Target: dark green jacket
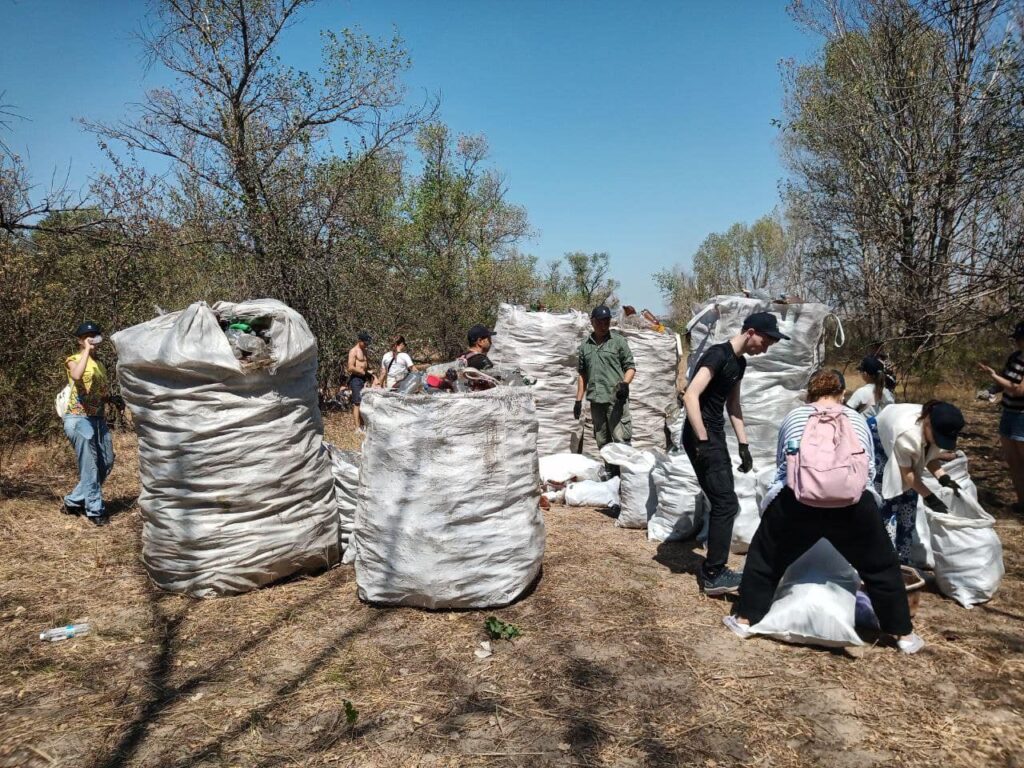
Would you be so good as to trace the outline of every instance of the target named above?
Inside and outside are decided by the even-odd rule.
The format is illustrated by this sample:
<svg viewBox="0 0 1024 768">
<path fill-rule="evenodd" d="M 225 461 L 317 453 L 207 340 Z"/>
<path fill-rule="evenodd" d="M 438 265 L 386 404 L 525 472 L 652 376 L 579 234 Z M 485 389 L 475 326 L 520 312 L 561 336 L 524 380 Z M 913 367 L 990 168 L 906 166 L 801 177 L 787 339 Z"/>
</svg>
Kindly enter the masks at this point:
<svg viewBox="0 0 1024 768">
<path fill-rule="evenodd" d="M 618 383 L 622 381 L 627 370 L 635 369 L 634 359 L 626 338 L 617 331 L 611 331 L 609 338 L 599 345 L 595 340 L 593 334 L 582 344 L 579 352 L 578 371 L 586 380 L 586 398 L 592 402 L 609 404 L 615 401 L 615 389 Z"/>
</svg>

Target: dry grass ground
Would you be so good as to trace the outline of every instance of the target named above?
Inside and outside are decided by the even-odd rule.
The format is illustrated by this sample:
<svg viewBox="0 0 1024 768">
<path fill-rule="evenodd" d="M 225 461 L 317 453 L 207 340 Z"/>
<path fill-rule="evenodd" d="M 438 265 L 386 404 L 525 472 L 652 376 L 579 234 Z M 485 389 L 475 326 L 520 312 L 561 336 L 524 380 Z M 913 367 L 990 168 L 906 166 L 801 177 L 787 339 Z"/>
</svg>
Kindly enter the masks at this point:
<svg viewBox="0 0 1024 768">
<path fill-rule="evenodd" d="M 861 657 L 763 640 L 740 642 L 720 625 L 728 604 L 700 597 L 690 572 L 700 555 L 691 544 L 654 545 L 641 532 L 620 530 L 600 511 L 556 508 L 547 513 L 548 545 L 542 578 L 533 592 L 511 607 L 491 612 L 429 613 L 410 609 L 376 610 L 357 601 L 352 569 L 345 567 L 231 599 L 197 601 L 159 592 L 149 584 L 138 559 L 140 526 L 134 439 L 123 432 L 116 437 L 120 462 L 106 490 L 117 516 L 104 530 L 58 513 L 59 498 L 75 481 L 70 449 L 60 442 L 18 452 L 4 467 L 0 522 L 0 766 L 225 766 L 849 766 L 1024 766 L 1024 528 L 1005 506 L 1011 500 L 996 452 L 993 410 L 969 405 L 968 451 L 983 500 L 998 518 L 1008 573 L 994 602 L 968 612 L 932 591 L 924 595 L 916 624 L 929 646 L 916 657 L 903 657 L 890 647 L 870 647 Z M 475 658 L 488 613 L 522 628 L 520 640 L 496 643 L 492 658 Z M 55 645 L 38 642 L 39 630 L 87 615 L 97 628 L 93 636 Z M 328 431 L 340 444 L 354 440 L 337 418 Z M 345 701 L 359 711 L 354 724 L 347 722 Z"/>
</svg>

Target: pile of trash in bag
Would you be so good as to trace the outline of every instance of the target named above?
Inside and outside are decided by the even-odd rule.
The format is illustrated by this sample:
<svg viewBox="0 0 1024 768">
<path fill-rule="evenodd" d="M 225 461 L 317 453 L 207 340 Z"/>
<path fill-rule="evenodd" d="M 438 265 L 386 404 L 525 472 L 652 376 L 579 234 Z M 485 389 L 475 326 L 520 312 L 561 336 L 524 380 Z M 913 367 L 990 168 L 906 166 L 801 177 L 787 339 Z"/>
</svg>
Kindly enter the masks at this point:
<svg viewBox="0 0 1024 768">
<path fill-rule="evenodd" d="M 467 365 L 463 358 L 454 361 L 436 364 L 421 372 L 411 372 L 400 382 L 396 390 L 400 394 L 420 394 L 461 393 L 483 391 L 503 386 L 508 387 L 531 386 L 535 384 L 535 380 L 525 375 L 520 368 L 509 366 L 494 366 L 485 372 Z"/>
<path fill-rule="evenodd" d="M 162 589 L 202 597 L 242 593 L 294 574 L 319 571 L 339 562 L 339 519 L 328 454 L 322 444 L 323 429 L 317 395 L 317 344 L 302 316 L 280 302 L 266 299 L 237 303 L 196 303 L 182 311 L 166 314 L 113 334 L 122 394 L 133 415 L 138 439 L 141 482 L 142 560 L 152 580 Z"/>
</svg>

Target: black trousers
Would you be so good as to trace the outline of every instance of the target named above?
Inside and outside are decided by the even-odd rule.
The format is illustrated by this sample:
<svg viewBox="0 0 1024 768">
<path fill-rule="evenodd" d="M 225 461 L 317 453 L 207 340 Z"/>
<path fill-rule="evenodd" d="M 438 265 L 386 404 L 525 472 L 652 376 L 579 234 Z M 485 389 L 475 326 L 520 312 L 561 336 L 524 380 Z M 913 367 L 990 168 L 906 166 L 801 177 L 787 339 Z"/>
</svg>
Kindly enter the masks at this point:
<svg viewBox="0 0 1024 768">
<path fill-rule="evenodd" d="M 811 508 L 798 502 L 791 489 L 785 487 L 767 508 L 750 545 L 743 573 L 736 613 L 754 624 L 760 621 L 770 608 L 776 588 L 787 568 L 821 538 L 827 539 L 859 573 L 883 631 L 895 635 L 906 635 L 913 631 L 907 597 L 897 557 L 878 511 L 874 497 L 866 490 L 857 504 L 848 507 L 832 509 Z"/>
<path fill-rule="evenodd" d="M 734 487 L 733 471 L 724 433 L 708 432 L 709 448 L 700 458 L 696 453 L 697 438 L 688 421 L 683 429 L 683 446 L 694 469 L 700 486 L 710 504 L 708 538 L 704 569 L 707 574 L 715 575 L 727 562 L 731 541 L 734 521 L 739 511 L 739 504 Z"/>
</svg>

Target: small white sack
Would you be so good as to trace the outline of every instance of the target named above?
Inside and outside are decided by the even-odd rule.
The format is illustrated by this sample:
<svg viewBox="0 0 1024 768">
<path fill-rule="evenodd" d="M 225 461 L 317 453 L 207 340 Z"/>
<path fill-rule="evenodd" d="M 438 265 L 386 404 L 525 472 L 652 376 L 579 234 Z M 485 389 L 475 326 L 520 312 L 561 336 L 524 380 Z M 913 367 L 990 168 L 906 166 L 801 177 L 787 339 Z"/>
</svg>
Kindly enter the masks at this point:
<svg viewBox="0 0 1024 768">
<path fill-rule="evenodd" d="M 617 527 L 642 529 L 647 527 L 649 519 L 654 515 L 657 505 L 657 496 L 652 477 L 652 471 L 657 461 L 656 455 L 650 451 L 642 451 L 629 445 L 620 443 L 611 443 L 602 448 L 601 455 L 606 462 L 620 467 L 620 502 L 621 510 L 616 522 Z"/>
<path fill-rule="evenodd" d="M 860 580 L 855 570 L 826 539 L 821 539 L 788 568 L 776 591 L 771 609 L 761 621 L 750 628 L 751 633 L 773 637 L 785 642 L 833 647 L 857 646 L 864 644 L 855 629 L 856 593 Z"/>
<path fill-rule="evenodd" d="M 330 457 L 332 474 L 334 481 L 335 498 L 338 511 L 340 530 L 340 538 L 343 549 L 342 564 L 354 563 L 355 553 L 355 541 L 353 533 L 358 494 L 359 473 L 362 454 L 352 451 L 343 450 L 332 444 L 324 442 L 324 446 Z"/>
<path fill-rule="evenodd" d="M 591 480 L 585 480 L 568 484 L 565 490 L 565 505 L 575 507 L 605 507 L 610 508 L 619 506 L 619 498 L 620 478 L 616 477 L 604 482 Z"/>
<path fill-rule="evenodd" d="M 735 490 L 739 504 L 739 512 L 734 522 L 730 551 L 736 554 L 745 554 L 761 521 L 761 515 L 758 501 L 757 484 L 758 475 L 753 471 L 746 473 L 740 473 L 734 466 L 733 470 Z M 774 474 L 776 468 L 772 467 L 770 471 Z"/>
<path fill-rule="evenodd" d="M 931 547 L 934 554 L 936 583 L 941 592 L 967 608 L 989 601 L 998 590 L 1004 571 L 1001 542 L 994 528 L 995 519 L 982 508 L 976 500 L 966 493 L 956 496 L 952 490 L 943 488 L 937 492 L 948 508 L 950 513 L 938 513 L 928 509 L 927 514 L 929 523 Z"/>
<path fill-rule="evenodd" d="M 694 537 L 702 526 L 705 512 L 705 500 L 692 466 L 685 452 L 679 451 L 669 453 L 664 459 L 657 462 L 651 473 L 656 491 L 657 502 L 655 514 L 648 522 L 648 539 L 655 541 L 684 541 Z"/>
<path fill-rule="evenodd" d="M 574 481 L 585 480 L 600 480 L 604 465 L 599 461 L 581 454 L 571 453 L 559 453 L 546 456 L 541 456 L 539 460 L 539 469 L 541 481 L 546 484 L 550 483 L 563 484 Z"/>
<path fill-rule="evenodd" d="M 62 418 L 66 415 L 71 395 L 71 388 L 69 383 L 55 396 L 54 407 L 59 418 Z"/>
</svg>

